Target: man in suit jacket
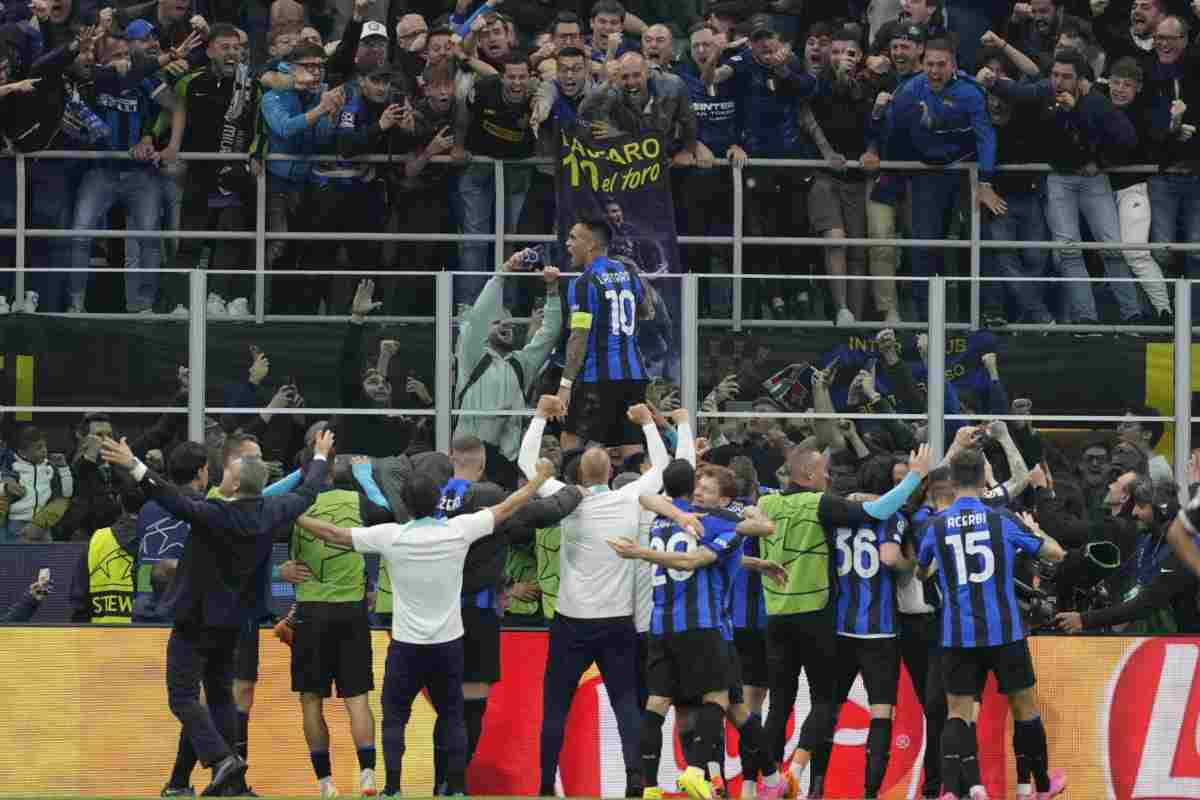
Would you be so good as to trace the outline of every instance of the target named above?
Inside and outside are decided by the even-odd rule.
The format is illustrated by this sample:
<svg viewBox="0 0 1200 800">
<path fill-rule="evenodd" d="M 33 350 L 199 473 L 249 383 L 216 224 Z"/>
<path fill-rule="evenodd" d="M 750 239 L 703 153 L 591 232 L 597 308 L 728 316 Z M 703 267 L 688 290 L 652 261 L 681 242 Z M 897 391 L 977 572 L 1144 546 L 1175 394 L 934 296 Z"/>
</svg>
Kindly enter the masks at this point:
<svg viewBox="0 0 1200 800">
<path fill-rule="evenodd" d="M 107 437 L 100 447 L 105 462 L 128 471 L 148 495 L 175 517 L 191 524 L 191 530 L 174 579 L 162 602 L 174 610 L 174 626 L 167 648 L 167 688 L 170 708 L 184 727 L 202 764 L 213 769 L 213 779 L 205 794 L 214 795 L 242 787 L 247 765 L 231 748 L 237 725 L 232 689 L 234 653 L 243 616 L 242 609 L 253 601 L 255 572 L 270 558 L 276 529 L 288 529 L 314 502 L 327 477 L 334 436 L 328 429 L 316 438 L 314 459 L 303 484 L 291 493 L 267 499 L 261 495 L 269 472 L 261 458 L 239 458 L 230 465 L 236 495 L 232 501 L 195 499 L 186 496 L 136 458 L 124 439 L 119 442 Z M 204 684 L 207 706 L 199 701 L 200 682 Z"/>
</svg>

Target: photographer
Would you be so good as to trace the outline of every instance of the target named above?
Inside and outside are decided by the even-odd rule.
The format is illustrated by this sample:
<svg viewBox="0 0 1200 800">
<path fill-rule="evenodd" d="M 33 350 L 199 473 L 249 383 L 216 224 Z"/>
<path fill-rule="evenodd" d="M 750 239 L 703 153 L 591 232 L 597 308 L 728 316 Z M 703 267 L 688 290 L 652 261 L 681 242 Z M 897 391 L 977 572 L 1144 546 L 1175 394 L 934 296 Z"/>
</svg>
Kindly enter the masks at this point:
<svg viewBox="0 0 1200 800">
<path fill-rule="evenodd" d="M 1144 635 L 1200 632 L 1200 615 L 1196 606 L 1197 578 L 1167 546 L 1167 531 L 1178 510 L 1175 487 L 1169 484 L 1152 485 L 1146 478 L 1139 478 L 1132 487 L 1134 517 L 1149 529 L 1139 538 L 1133 563 L 1135 583 L 1124 594 L 1124 602 L 1115 606 L 1083 612 L 1069 611 L 1056 614 L 1055 623 L 1063 632 L 1074 633 L 1127 624 L 1122 633 Z"/>
</svg>

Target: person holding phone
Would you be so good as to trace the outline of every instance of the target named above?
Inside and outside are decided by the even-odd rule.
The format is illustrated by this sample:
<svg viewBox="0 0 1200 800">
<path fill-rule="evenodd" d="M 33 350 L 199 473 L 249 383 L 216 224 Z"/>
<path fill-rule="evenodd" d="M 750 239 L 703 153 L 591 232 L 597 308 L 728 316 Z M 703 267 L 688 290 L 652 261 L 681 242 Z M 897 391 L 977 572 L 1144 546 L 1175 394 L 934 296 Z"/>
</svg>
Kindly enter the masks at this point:
<svg viewBox="0 0 1200 800">
<path fill-rule="evenodd" d="M 38 574 L 37 580 L 29 586 L 29 591 L 19 599 L 16 603 L 0 616 L 0 624 L 15 624 L 29 621 L 36 613 L 41 604 L 49 594 L 53 593 L 53 585 L 51 581 L 51 572 L 49 568 L 41 568 Z"/>
</svg>

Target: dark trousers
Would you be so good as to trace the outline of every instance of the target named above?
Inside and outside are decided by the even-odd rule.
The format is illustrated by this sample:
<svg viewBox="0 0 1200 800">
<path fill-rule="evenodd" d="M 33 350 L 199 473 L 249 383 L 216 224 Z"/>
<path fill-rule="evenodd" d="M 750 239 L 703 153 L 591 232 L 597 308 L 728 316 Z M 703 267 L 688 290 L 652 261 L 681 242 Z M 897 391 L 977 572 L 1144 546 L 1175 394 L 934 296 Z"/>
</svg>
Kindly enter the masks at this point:
<svg viewBox="0 0 1200 800">
<path fill-rule="evenodd" d="M 902 660 L 909 674 L 913 688 L 923 708 L 926 720 L 926 747 L 924 760 L 926 796 L 937 793 L 941 783 L 941 735 L 946 723 L 948 709 L 940 665 L 940 647 L 937 614 L 921 615 L 898 614 L 900 633 L 899 640 Z"/>
<path fill-rule="evenodd" d="M 465 793 L 465 779 L 467 740 L 464 718 L 462 684 L 464 665 L 463 642 L 461 638 L 447 643 L 423 645 L 392 641 L 388 649 L 382 698 L 382 735 L 385 766 L 388 771 L 400 769 L 405 749 L 405 731 L 411 715 L 412 705 L 419 691 L 426 689 L 439 721 L 444 720 L 442 744 L 446 747 L 448 795 Z"/>
<path fill-rule="evenodd" d="M 782 763 L 786 741 L 786 725 L 795 705 L 799 677 L 802 671 L 807 675 L 811 702 L 810 717 L 803 724 L 799 745 L 810 753 L 822 745 L 832 733 L 835 721 L 836 685 L 836 660 L 832 657 L 836 644 L 834 621 L 831 611 L 827 609 L 817 612 L 768 617 L 767 638 L 768 679 L 771 702 L 764 728 L 766 754 L 773 762 Z"/>
<path fill-rule="evenodd" d="M 541 796 L 553 796 L 559 759 L 564 739 L 567 718 L 580 678 L 593 662 L 598 666 L 616 717 L 627 771 L 638 771 L 640 762 L 641 713 L 638 704 L 638 649 L 637 634 L 631 617 L 596 619 L 576 619 L 557 614 L 550 624 L 550 641 L 544 682 L 543 723 L 540 740 L 541 754 Z"/>
<path fill-rule="evenodd" d="M 206 766 L 212 766 L 233 753 L 230 743 L 236 738 L 237 714 L 232 691 L 234 671 L 234 652 L 239 631 L 189 631 L 176 629 L 170 634 L 167 650 L 167 671 L 166 678 L 170 710 L 179 720 L 192 743 L 199 761 Z M 200 687 L 203 682 L 206 703 L 200 702 Z"/>
</svg>

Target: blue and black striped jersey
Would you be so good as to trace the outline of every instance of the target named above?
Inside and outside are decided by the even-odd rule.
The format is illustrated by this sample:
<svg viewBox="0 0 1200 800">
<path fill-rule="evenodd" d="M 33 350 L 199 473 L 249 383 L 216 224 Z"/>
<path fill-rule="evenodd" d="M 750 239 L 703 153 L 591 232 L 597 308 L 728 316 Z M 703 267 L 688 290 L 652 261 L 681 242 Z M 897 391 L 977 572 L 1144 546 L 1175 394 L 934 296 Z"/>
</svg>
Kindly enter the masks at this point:
<svg viewBox="0 0 1200 800">
<path fill-rule="evenodd" d="M 767 617 L 760 573 L 746 569 L 740 565 L 741 560 L 734 574 L 730 594 L 729 608 L 732 627 L 736 629 L 748 629 L 765 630 Z M 760 557 L 759 542 L 757 537 L 743 537 L 742 555 L 756 558 Z M 735 500 L 725 510 L 740 516 L 748 504 L 742 500 Z"/>
<path fill-rule="evenodd" d="M 637 340 L 637 315 L 644 296 L 644 289 L 638 276 L 632 273 L 620 262 L 601 255 L 580 276 L 572 280 L 568 292 L 571 330 L 589 329 L 586 358 L 577 379 L 589 383 L 622 380 L 644 380 L 648 378 Z"/>
<path fill-rule="evenodd" d="M 838 588 L 836 612 L 837 633 L 850 636 L 873 637 L 895 636 L 897 632 L 896 621 L 896 587 L 892 571 L 882 561 L 882 548 L 885 543 L 901 544 L 908 522 L 903 514 L 897 513 L 887 520 L 861 526 L 857 528 L 841 527 L 835 531 L 836 568 Z"/>
<path fill-rule="evenodd" d="M 704 537 L 698 542 L 692 534 L 682 530 L 670 520 L 660 517 L 653 523 L 650 534 L 650 548 L 665 552 L 688 552 L 704 546 L 717 554 L 717 561 L 693 571 L 671 569 L 655 564 L 653 574 L 653 606 L 650 633 L 658 636 L 692 630 L 715 629 L 731 639 L 727 602 L 734 571 L 741 554 L 741 538 L 735 530 L 739 519 L 728 511 L 710 511 L 703 517 Z M 675 500 L 676 505 L 685 510 L 690 508 L 685 501 Z"/>
<path fill-rule="evenodd" d="M 467 495 L 474 483 L 465 479 L 451 478 L 444 487 L 434 517 L 441 519 L 451 518 L 461 512 Z M 461 607 L 466 608 L 492 609 L 499 611 L 500 605 L 499 593 L 494 586 L 487 586 L 475 592 L 461 594 Z"/>
<path fill-rule="evenodd" d="M 1031 532 L 1009 511 L 993 510 L 978 498 L 961 498 L 940 514 L 931 517 L 925 529 L 918 554 L 918 562 L 924 567 L 937 560 L 938 578 L 943 598 L 942 617 L 942 646 L 966 648 L 995 646 L 1024 639 L 1024 633 L 1014 587 L 1014 565 L 1018 551 L 1035 555 L 1041 547 L 1041 540 Z"/>
</svg>

